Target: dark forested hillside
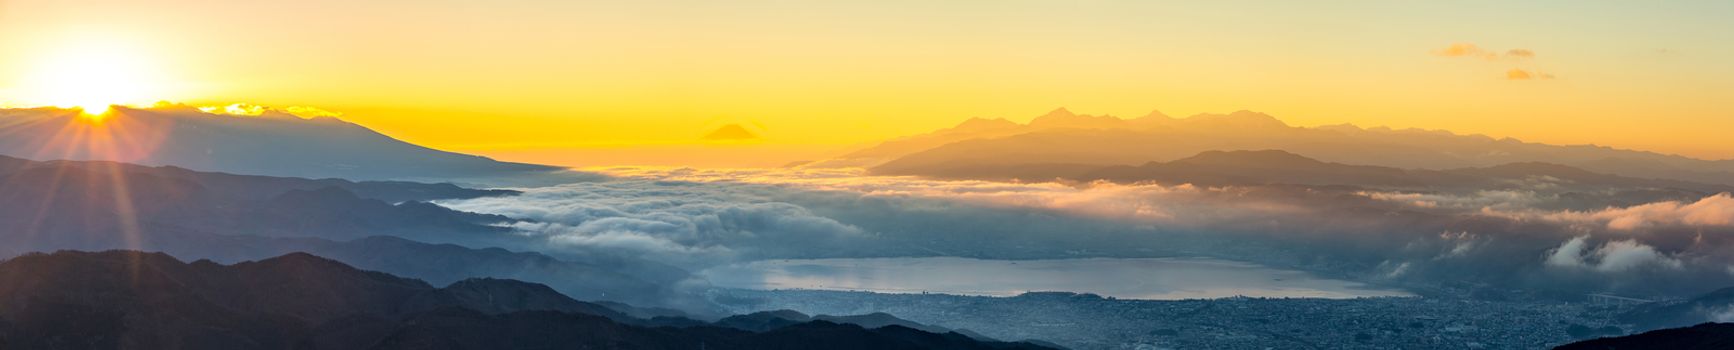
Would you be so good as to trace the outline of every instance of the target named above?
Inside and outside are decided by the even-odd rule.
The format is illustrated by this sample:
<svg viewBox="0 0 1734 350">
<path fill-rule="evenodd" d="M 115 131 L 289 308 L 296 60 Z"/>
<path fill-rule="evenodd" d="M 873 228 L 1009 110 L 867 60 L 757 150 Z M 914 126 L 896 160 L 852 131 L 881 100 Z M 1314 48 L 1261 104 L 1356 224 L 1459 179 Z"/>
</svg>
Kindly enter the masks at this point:
<svg viewBox="0 0 1734 350">
<path fill-rule="evenodd" d="M 860 326 L 814 321 L 758 332 L 712 326 L 654 327 L 599 305 L 572 300 L 542 285 L 497 279 L 465 280 L 440 289 L 418 280 L 356 269 L 339 262 L 301 253 L 228 265 L 203 260 L 185 263 L 165 254 L 110 250 L 101 253 L 69 252 L 27 254 L 0 263 L 0 347 L 27 349 L 501 349 L 598 348 L 667 349 L 1034 349 L 1042 347 L 1021 343 L 980 342 L 956 333 L 935 334 L 893 325 L 870 330 Z"/>
</svg>

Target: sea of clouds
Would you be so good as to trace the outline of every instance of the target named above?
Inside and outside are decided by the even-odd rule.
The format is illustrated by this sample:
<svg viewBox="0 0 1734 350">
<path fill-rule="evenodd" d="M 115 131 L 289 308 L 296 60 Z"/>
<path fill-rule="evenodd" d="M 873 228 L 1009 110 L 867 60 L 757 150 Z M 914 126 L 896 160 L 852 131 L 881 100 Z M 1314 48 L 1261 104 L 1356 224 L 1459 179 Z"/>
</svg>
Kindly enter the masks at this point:
<svg viewBox="0 0 1734 350">
<path fill-rule="evenodd" d="M 1632 202 L 1616 189 L 1591 195 L 1557 192 L 1550 186 L 1510 190 L 1464 192 L 1405 192 L 1294 186 L 1246 186 L 1232 187 L 948 181 L 866 175 L 858 170 L 631 168 L 599 168 L 610 180 L 525 189 L 524 195 L 440 202 L 458 210 L 506 215 L 518 221 L 506 223 L 541 251 L 606 251 L 652 258 L 694 270 L 734 262 L 763 259 L 896 256 L 954 256 L 1017 259 L 1021 258 L 1207 256 L 1250 261 L 1397 284 L 1466 284 L 1537 288 L 1565 293 L 1600 292 L 1678 295 L 1734 285 L 1734 198 L 1727 193 L 1587 210 L 1554 208 L 1597 208 L 1599 203 Z"/>
</svg>

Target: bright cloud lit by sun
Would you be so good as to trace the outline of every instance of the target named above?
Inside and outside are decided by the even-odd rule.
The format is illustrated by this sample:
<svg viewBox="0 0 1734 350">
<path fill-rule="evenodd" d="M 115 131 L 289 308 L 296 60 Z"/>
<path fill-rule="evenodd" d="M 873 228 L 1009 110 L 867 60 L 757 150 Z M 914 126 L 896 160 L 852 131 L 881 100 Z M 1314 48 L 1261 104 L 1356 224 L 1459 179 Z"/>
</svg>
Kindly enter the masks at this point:
<svg viewBox="0 0 1734 350">
<path fill-rule="evenodd" d="M 126 43 L 87 40 L 67 43 L 58 49 L 45 51 L 30 67 L 16 93 L 23 102 L 36 105 L 81 108 L 88 114 L 99 115 L 108 110 L 111 105 L 143 105 L 165 98 L 171 89 L 167 75 L 156 65 L 148 51 Z"/>
</svg>

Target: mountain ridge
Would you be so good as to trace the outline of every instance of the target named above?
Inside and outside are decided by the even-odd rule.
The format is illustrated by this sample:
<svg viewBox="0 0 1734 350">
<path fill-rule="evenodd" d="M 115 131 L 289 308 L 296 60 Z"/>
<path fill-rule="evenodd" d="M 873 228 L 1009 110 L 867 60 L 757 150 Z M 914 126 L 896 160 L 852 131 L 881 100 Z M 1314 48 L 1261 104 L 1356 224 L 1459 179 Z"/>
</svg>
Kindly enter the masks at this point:
<svg viewBox="0 0 1734 350">
<path fill-rule="evenodd" d="M 299 251 L 312 252 L 351 264 L 446 284 L 471 277 L 507 277 L 547 283 L 570 295 L 631 302 L 645 305 L 705 310 L 705 305 L 678 295 L 672 287 L 689 274 L 671 266 L 625 256 L 565 256 L 559 259 L 547 255 L 469 246 L 507 246 L 505 229 L 490 224 L 509 220 L 501 216 L 460 212 L 424 202 L 435 199 L 514 195 L 515 191 L 467 189 L 448 184 L 425 184 L 401 182 L 355 182 L 334 179 L 318 180 L 198 172 L 172 167 L 152 167 L 101 161 L 32 161 L 0 156 L 0 258 L 34 251 L 131 249 L 167 252 L 180 256 L 231 262 L 259 259 Z"/>
<path fill-rule="evenodd" d="M 872 174 L 930 176 L 941 173 L 1034 164 L 1129 165 L 1170 161 L 1213 150 L 1248 150 L 1277 149 L 1335 163 L 1435 170 L 1490 166 L 1521 162 L 1549 162 L 1622 176 L 1734 185 L 1734 160 L 1704 160 L 1654 152 L 1589 145 L 1554 145 L 1526 142 L 1510 138 L 1496 139 L 1482 135 L 1461 135 L 1445 131 L 1378 128 L 1366 129 L 1353 126 L 1295 127 L 1269 115 L 1248 111 L 1239 111 L 1227 114 L 1202 114 L 1153 127 L 1015 129 L 987 135 L 928 134 L 913 136 L 853 153 L 876 156 L 879 162 L 861 162 Z"/>
<path fill-rule="evenodd" d="M 356 268 L 303 252 L 227 265 L 204 260 L 186 263 L 166 254 L 118 251 L 35 253 L 0 261 L 0 311 L 0 346 L 28 348 L 328 349 L 535 349 L 558 348 L 726 349 L 861 348 L 910 349 L 1044 349 L 1032 344 L 975 341 L 966 337 L 917 331 L 896 326 L 870 330 L 857 326 L 814 321 L 764 332 L 751 332 L 705 325 L 678 327 L 645 327 L 610 318 L 604 306 L 569 299 L 541 285 L 496 279 L 468 280 L 439 289 L 421 281 Z"/>
<path fill-rule="evenodd" d="M 310 178 L 341 178 L 353 180 L 419 180 L 436 179 L 473 181 L 486 178 L 531 179 L 560 175 L 564 169 L 541 165 L 497 161 L 490 158 L 438 150 L 399 140 L 357 124 L 330 117 L 300 118 L 285 114 L 268 116 L 236 116 L 210 113 L 180 105 L 163 105 L 147 108 L 115 107 L 100 117 L 83 116 L 76 110 L 48 109 L 0 109 L 0 145 L 0 154 L 35 160 L 95 160 L 124 162 L 153 166 L 169 165 L 205 171 Z"/>
</svg>

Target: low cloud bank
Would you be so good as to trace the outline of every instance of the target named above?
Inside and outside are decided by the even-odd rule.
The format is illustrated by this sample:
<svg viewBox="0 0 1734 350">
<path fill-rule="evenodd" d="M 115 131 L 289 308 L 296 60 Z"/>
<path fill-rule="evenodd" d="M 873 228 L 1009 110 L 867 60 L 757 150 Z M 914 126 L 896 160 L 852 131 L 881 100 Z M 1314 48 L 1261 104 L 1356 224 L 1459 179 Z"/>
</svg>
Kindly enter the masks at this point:
<svg viewBox="0 0 1734 350">
<path fill-rule="evenodd" d="M 943 181 L 904 177 L 866 176 L 855 170 L 710 170 L 655 168 L 591 169 L 616 176 L 616 180 L 528 189 L 523 196 L 487 198 L 441 203 L 455 209 L 504 215 L 523 220 L 511 226 L 550 249 L 605 249 L 629 252 L 696 269 L 733 261 L 779 258 L 947 255 L 984 258 L 1132 257 L 1198 255 L 1235 259 L 1429 288 L 1533 289 L 1563 295 L 1590 292 L 1614 292 L 1641 295 L 1685 295 L 1734 284 L 1734 210 L 1734 196 L 1704 193 L 1685 200 L 1678 193 L 1643 189 L 1610 189 L 1604 193 L 1562 192 L 1551 186 L 1461 193 L 1406 193 L 1295 186 L 1228 187 Z"/>
<path fill-rule="evenodd" d="M 702 266 L 739 259 L 798 253 L 775 248 L 779 245 L 806 248 L 820 248 L 868 237 L 862 229 L 811 213 L 799 206 L 770 200 L 763 196 L 731 187 L 651 180 L 622 180 L 574 184 L 528 189 L 521 196 L 481 198 L 440 203 L 454 209 L 499 214 L 522 220 L 508 225 L 524 235 L 545 241 L 552 249 L 597 249 L 632 252 L 656 257 L 685 266 Z"/>
<path fill-rule="evenodd" d="M 1610 230 L 1631 232 L 1660 227 L 1680 226 L 1691 227 L 1727 227 L 1734 226 L 1734 197 L 1727 193 L 1722 193 L 1703 198 L 1695 202 L 1666 201 L 1619 208 L 1612 207 L 1597 211 L 1568 211 L 1537 214 L 1540 218 L 1568 223 L 1605 225 Z"/>
</svg>

